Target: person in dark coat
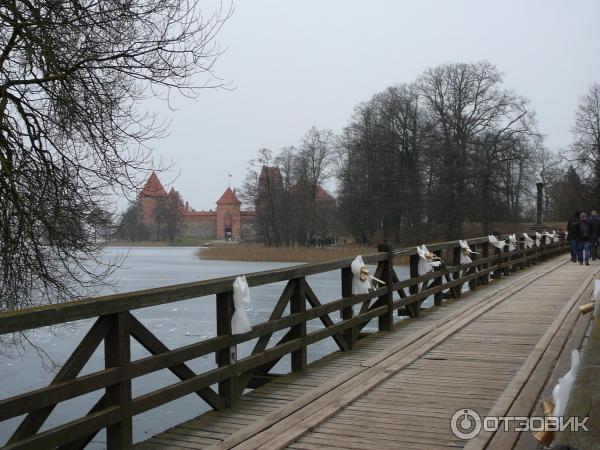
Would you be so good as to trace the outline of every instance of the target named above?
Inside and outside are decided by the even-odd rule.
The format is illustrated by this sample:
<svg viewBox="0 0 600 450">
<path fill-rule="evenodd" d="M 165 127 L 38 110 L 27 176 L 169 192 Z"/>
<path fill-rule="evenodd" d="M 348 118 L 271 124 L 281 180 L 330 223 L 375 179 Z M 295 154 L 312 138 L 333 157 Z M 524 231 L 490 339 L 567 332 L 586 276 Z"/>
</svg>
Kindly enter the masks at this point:
<svg viewBox="0 0 600 450">
<path fill-rule="evenodd" d="M 600 233 L 600 217 L 595 210 L 591 210 L 591 216 L 588 221 L 590 225 L 591 229 L 591 237 L 590 241 L 591 251 L 591 257 L 594 261 L 598 259 L 598 248 Z"/>
<path fill-rule="evenodd" d="M 585 262 L 586 265 L 589 265 L 590 249 L 590 241 L 592 237 L 592 230 L 586 213 L 582 212 L 580 216 L 579 226 L 578 247 L 578 260 L 581 266 Z"/>
<path fill-rule="evenodd" d="M 568 238 L 570 242 L 571 256 L 571 262 L 577 262 L 578 258 L 578 252 L 579 230 L 579 223 L 581 211 L 576 211 L 574 216 L 568 223 L 566 227 L 566 231 L 568 232 Z"/>
</svg>

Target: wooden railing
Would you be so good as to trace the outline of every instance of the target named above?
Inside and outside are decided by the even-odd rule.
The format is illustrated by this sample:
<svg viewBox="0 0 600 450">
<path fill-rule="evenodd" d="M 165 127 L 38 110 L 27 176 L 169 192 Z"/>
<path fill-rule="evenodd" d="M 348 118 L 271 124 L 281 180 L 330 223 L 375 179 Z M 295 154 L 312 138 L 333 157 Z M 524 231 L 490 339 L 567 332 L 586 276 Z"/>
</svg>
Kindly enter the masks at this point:
<svg viewBox="0 0 600 450">
<path fill-rule="evenodd" d="M 414 247 L 395 251 L 387 244 L 380 245 L 378 253 L 364 256 L 365 263 L 376 265 L 375 276 L 386 282 L 386 286 L 362 295 L 352 295 L 351 259 L 347 259 L 247 274 L 246 278 L 250 287 L 279 282 L 287 283 L 268 320 L 252 327 L 251 331 L 238 335 L 231 334 L 231 318 L 234 311 L 232 285 L 235 277 L 227 277 L 101 297 L 4 313 L 0 314 L 0 335 L 83 319 L 98 318 L 49 386 L 0 401 L 0 421 L 26 415 L 3 448 L 25 450 L 58 448 L 62 450 L 84 448 L 100 430 L 106 428 L 108 450 L 127 449 L 132 445 L 132 417 L 194 392 L 216 410 L 232 407 L 237 403 L 245 389 L 260 386 L 272 378 L 270 371 L 282 357 L 291 355 L 291 372 L 304 372 L 307 367 L 307 346 L 331 337 L 342 352 L 351 350 L 362 335 L 361 331 L 371 319 L 378 318 L 378 329 L 384 331 L 392 329 L 394 312 L 414 318 L 419 318 L 422 301 L 433 295 L 435 306 L 441 305 L 445 297 L 459 298 L 466 282 L 472 290 L 490 281 L 565 251 L 568 247 L 564 240 L 527 249 L 522 241 L 514 252 L 502 251 L 490 246 L 485 237 L 467 240 L 472 249 L 480 253 L 468 264 L 460 265 L 460 247 L 458 241 L 429 245 L 429 249 L 445 261 L 443 267 L 423 276 L 417 275 L 418 257 Z M 194 298 L 216 295 L 216 337 L 170 350 L 145 326 L 131 314 L 132 310 Z M 104 394 L 85 416 L 41 432 L 41 428 L 57 404 L 102 389 Z M 306 280 L 306 276 L 340 269 L 342 298 L 323 304 Z M 132 379 L 164 369 L 170 370 L 180 381 L 134 398 L 132 394 Z M 84 375 L 79 374 L 101 342 L 104 342 L 105 369 Z M 196 374 L 185 362 L 215 353 L 216 368 Z M 400 281 L 393 267 L 393 258 L 402 256 L 410 258 L 410 278 Z M 131 336 L 153 355 L 132 361 L 130 355 Z M 236 345 L 257 339 L 249 356 L 237 359 Z M 307 333 L 307 321 L 319 318 L 324 328 Z M 273 333 L 287 329 L 286 334 L 274 345 L 268 347 Z M 332 319 L 332 313 L 339 313 L 342 320 Z M 284 314 L 289 304 L 289 314 Z"/>
</svg>

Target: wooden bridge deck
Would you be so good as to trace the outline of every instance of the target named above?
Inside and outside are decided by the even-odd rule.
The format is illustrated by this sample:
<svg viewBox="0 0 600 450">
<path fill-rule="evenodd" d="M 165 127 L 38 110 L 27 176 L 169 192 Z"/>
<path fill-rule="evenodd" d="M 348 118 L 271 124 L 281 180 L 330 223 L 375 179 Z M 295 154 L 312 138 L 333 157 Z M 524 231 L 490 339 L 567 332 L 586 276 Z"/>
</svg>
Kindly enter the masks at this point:
<svg viewBox="0 0 600 450">
<path fill-rule="evenodd" d="M 471 441 L 459 440 L 450 431 L 450 419 L 457 409 L 470 408 L 482 415 L 531 415 L 542 392 L 547 394 L 547 385 L 564 349 L 581 345 L 584 330 L 589 319 L 578 314 L 576 305 L 588 299 L 592 280 L 600 267 L 594 264 L 588 267 L 570 263 L 565 255 L 540 264 L 529 270 L 496 280 L 486 287 L 424 313 L 419 319 L 402 321 L 390 332 L 379 332 L 360 340 L 352 351 L 334 353 L 309 365 L 306 374 L 292 374 L 278 379 L 245 394 L 236 408 L 209 412 L 137 444 L 134 448 L 148 450 L 176 450 L 213 448 L 376 449 L 509 448 L 535 448 L 530 434 L 507 432 L 480 435 Z"/>
</svg>

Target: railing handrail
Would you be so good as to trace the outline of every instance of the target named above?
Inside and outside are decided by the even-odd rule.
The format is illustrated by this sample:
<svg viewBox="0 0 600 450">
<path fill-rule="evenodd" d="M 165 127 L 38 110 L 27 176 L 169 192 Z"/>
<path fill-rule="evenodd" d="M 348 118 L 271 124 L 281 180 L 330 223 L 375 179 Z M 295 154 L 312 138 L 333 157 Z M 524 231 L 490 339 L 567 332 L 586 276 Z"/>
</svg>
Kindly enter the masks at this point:
<svg viewBox="0 0 600 450">
<path fill-rule="evenodd" d="M 236 275 L 146 289 L 95 297 L 4 312 L 0 313 L 0 335 L 96 317 L 103 315 L 128 311 L 231 291 L 233 282 L 238 275 Z M 249 286 L 254 287 L 349 267 L 354 258 L 344 258 L 320 263 L 309 263 L 245 274 Z M 459 240 L 426 245 L 432 251 L 459 247 Z M 378 252 L 362 256 L 365 263 L 375 263 L 387 259 L 387 252 Z M 416 255 L 416 246 L 411 246 L 393 251 L 394 257 Z M 488 236 L 466 239 L 470 246 L 488 242 Z"/>
</svg>

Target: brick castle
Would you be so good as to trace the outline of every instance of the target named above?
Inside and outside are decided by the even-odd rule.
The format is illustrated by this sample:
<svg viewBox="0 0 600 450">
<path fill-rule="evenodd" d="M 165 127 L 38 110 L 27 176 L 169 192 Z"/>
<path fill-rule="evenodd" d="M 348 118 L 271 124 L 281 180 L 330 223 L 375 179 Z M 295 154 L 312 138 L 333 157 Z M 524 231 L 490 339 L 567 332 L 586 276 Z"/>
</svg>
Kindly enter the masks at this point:
<svg viewBox="0 0 600 450">
<path fill-rule="evenodd" d="M 243 239 L 253 239 L 255 234 L 254 230 L 255 212 L 242 210 L 241 203 L 232 189 L 228 187 L 216 202 L 216 209 L 207 211 L 197 211 L 190 207 L 187 201 L 180 200 L 181 216 L 183 224 L 182 236 L 208 239 L 230 239 L 234 240 Z M 153 170 L 142 191 L 138 195 L 139 221 L 148 225 L 154 224 L 156 215 L 155 211 L 160 201 L 171 195 L 176 195 L 177 191 L 173 188 L 167 193 L 155 172 Z"/>
</svg>

